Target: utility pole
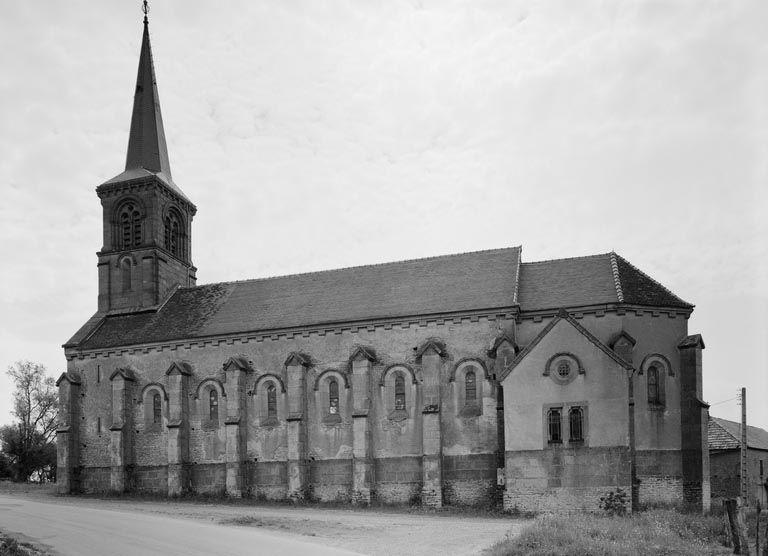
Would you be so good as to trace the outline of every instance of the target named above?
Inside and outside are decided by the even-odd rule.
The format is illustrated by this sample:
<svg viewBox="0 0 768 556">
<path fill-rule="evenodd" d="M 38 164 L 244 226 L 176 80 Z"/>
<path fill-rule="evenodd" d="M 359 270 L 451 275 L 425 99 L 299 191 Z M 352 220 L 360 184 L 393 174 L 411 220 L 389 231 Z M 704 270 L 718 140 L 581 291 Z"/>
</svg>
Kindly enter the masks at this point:
<svg viewBox="0 0 768 556">
<path fill-rule="evenodd" d="M 745 504 L 748 504 L 747 491 L 747 429 L 746 406 L 746 388 L 742 387 L 741 390 L 740 400 L 741 408 L 741 424 L 740 469 L 740 495 Z"/>
</svg>

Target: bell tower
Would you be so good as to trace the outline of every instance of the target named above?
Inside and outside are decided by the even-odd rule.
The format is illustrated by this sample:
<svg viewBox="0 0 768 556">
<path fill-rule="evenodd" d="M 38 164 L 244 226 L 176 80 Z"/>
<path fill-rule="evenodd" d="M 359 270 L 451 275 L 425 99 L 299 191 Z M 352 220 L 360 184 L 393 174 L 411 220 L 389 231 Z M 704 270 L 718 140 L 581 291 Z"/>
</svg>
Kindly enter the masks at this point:
<svg viewBox="0 0 768 556">
<path fill-rule="evenodd" d="M 125 171 L 96 188 L 103 208 L 103 246 L 98 253 L 99 292 L 98 313 L 118 313 L 150 310 L 161 305 L 176 288 L 196 285 L 196 269 L 191 262 L 191 226 L 196 208 L 173 181 L 168 157 L 150 42 L 146 2 L 144 2 L 144 26 L 127 153 Z"/>
</svg>

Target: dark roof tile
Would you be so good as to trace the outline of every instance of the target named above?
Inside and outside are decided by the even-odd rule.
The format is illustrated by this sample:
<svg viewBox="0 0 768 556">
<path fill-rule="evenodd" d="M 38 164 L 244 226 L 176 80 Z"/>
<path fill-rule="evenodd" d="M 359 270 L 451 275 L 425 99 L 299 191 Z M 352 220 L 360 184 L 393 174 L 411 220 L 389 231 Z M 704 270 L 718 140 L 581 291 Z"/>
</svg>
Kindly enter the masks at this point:
<svg viewBox="0 0 768 556">
<path fill-rule="evenodd" d="M 513 306 L 520 256 L 520 247 L 509 248 L 262 279 L 178 289 L 162 309 L 154 313 L 109 316 L 79 347 L 90 349 L 263 330 L 269 330 L 325 324 L 509 307 Z"/>
<path fill-rule="evenodd" d="M 741 424 L 736 422 L 714 417 L 710 417 L 708 439 L 710 450 L 718 449 L 716 450 L 739 449 L 741 445 Z M 768 450 L 768 431 L 760 428 L 748 425 L 747 428 L 747 444 L 748 448 L 764 450 Z"/>
</svg>

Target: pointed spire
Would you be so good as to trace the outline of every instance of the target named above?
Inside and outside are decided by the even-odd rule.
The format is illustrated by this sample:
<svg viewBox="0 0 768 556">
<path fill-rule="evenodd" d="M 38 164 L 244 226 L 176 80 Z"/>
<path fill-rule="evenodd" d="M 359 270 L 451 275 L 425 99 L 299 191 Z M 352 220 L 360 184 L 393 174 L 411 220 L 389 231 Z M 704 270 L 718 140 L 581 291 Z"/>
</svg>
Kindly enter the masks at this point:
<svg viewBox="0 0 768 556">
<path fill-rule="evenodd" d="M 144 25 L 142 43 L 137 78 L 126 163 L 126 171 L 143 168 L 153 173 L 163 173 L 167 179 L 171 181 L 171 174 L 153 62 L 148 28 L 147 7 L 145 1 L 144 10 Z"/>
<path fill-rule="evenodd" d="M 172 180 L 153 62 L 149 35 L 147 14 L 149 10 L 146 0 L 143 4 L 144 26 L 131 123 L 125 171 L 100 185 L 99 187 L 108 187 L 134 180 L 142 180 L 152 176 L 186 201 L 192 203 Z"/>
</svg>

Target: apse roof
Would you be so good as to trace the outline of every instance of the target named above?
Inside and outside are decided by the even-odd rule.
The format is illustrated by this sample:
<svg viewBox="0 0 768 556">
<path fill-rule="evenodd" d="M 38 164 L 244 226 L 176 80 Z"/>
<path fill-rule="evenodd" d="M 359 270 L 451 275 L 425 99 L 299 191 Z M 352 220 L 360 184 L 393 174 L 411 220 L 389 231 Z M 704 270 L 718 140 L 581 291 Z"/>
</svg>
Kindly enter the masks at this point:
<svg viewBox="0 0 768 556">
<path fill-rule="evenodd" d="M 682 300 L 656 281 L 652 279 L 615 252 L 589 256 L 525 263 L 521 264 L 519 292 L 520 307 L 522 311 L 566 308 L 616 302 L 640 305 L 691 309 L 693 305 Z"/>
</svg>

